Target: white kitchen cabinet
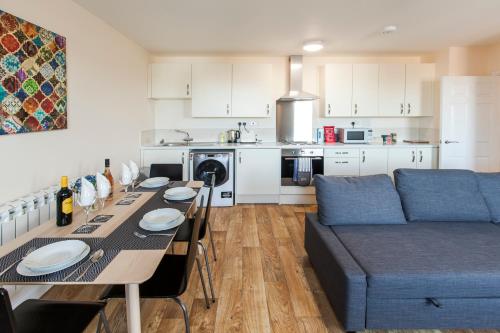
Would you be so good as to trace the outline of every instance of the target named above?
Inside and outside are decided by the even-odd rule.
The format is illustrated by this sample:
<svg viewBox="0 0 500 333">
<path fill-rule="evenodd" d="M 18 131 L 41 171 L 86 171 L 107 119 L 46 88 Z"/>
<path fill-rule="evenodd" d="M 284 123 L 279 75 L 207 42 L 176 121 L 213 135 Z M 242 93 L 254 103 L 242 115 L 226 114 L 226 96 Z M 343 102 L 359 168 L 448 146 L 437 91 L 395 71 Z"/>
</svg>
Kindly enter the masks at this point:
<svg viewBox="0 0 500 333">
<path fill-rule="evenodd" d="M 379 79 L 379 64 L 353 64 L 353 86 L 352 109 L 352 116 L 359 117 L 374 117 L 378 116 L 378 101 Z"/>
<path fill-rule="evenodd" d="M 232 65 L 227 63 L 197 63 L 192 65 L 192 117 L 227 117 L 231 116 L 231 100 L 232 78 Z"/>
<path fill-rule="evenodd" d="M 427 147 L 416 148 L 395 148 L 389 149 L 388 168 L 389 175 L 393 176 L 393 171 L 398 168 L 427 169 L 437 169 L 437 155 L 438 151 L 437 148 Z"/>
<path fill-rule="evenodd" d="M 150 97 L 154 99 L 182 99 L 191 97 L 191 64 L 181 63 L 158 63 L 156 64 L 151 64 L 150 69 Z"/>
<path fill-rule="evenodd" d="M 359 157 L 354 158 L 324 158 L 324 176 L 359 176 Z"/>
<path fill-rule="evenodd" d="M 406 64 L 406 81 L 405 104 L 405 112 L 406 116 L 414 117 L 423 116 L 432 116 L 434 103 L 433 101 L 434 95 L 435 65 L 433 64 Z"/>
<path fill-rule="evenodd" d="M 272 96 L 273 87 L 272 86 L 272 64 L 245 63 L 233 64 L 232 79 L 232 108 L 231 117 L 271 117 L 274 102 Z"/>
<path fill-rule="evenodd" d="M 379 116 L 396 117 L 400 117 L 405 115 L 405 109 L 404 105 L 405 101 L 405 92 L 406 70 L 405 64 L 380 64 L 379 85 Z"/>
<path fill-rule="evenodd" d="M 189 176 L 189 149 L 143 149 L 141 156 L 141 166 L 149 168 L 153 164 L 183 164 L 183 180 L 188 180 Z"/>
<path fill-rule="evenodd" d="M 352 84 L 353 78 L 353 64 L 326 64 L 324 71 L 324 81 L 325 117 L 350 117 L 352 114 L 352 100 L 353 88 Z"/>
<path fill-rule="evenodd" d="M 360 149 L 360 176 L 380 174 L 387 174 L 388 168 L 388 148 L 370 148 L 368 149 Z"/>
<path fill-rule="evenodd" d="M 279 202 L 279 198 L 281 182 L 281 149 L 277 148 L 258 148 L 254 149 L 237 149 L 235 162 L 236 166 L 236 196 L 237 202 L 253 202 L 257 203 L 261 202 Z"/>
</svg>

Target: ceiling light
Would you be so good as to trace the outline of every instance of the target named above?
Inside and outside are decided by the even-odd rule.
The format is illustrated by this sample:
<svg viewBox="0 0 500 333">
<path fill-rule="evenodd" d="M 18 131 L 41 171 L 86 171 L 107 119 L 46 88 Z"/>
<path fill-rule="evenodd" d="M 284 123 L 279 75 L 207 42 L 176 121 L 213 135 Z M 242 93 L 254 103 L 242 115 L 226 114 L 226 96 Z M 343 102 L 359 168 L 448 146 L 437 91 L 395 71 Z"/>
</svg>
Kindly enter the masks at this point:
<svg viewBox="0 0 500 333">
<path fill-rule="evenodd" d="M 398 29 L 396 25 L 387 25 L 389 26 L 385 26 L 382 31 L 382 34 L 387 35 L 387 34 L 391 34 L 397 31 L 397 29 Z"/>
<path fill-rule="evenodd" d="M 316 52 L 321 50 L 324 46 L 322 41 L 310 41 L 303 44 L 303 50 L 307 51 L 308 52 Z"/>
</svg>

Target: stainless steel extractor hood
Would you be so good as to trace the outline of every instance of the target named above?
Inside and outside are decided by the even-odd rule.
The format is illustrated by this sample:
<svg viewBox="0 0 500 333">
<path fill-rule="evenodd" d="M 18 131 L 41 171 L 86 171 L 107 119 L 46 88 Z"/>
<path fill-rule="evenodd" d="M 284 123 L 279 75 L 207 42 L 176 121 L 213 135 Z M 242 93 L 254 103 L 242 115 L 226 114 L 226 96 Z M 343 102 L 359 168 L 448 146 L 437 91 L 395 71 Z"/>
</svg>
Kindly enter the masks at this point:
<svg viewBox="0 0 500 333">
<path fill-rule="evenodd" d="M 294 55 L 289 58 L 290 81 L 290 85 L 289 92 L 280 98 L 278 101 L 285 101 L 308 100 L 314 100 L 319 99 L 319 97 L 309 93 L 303 91 L 303 63 L 301 55 Z"/>
<path fill-rule="evenodd" d="M 276 107 L 276 117 L 277 139 L 279 142 L 294 143 L 308 143 L 313 141 L 313 116 L 317 106 L 319 97 L 303 91 L 302 70 L 303 72 L 302 56 L 290 56 L 290 89 L 288 93 L 277 100 Z"/>
</svg>

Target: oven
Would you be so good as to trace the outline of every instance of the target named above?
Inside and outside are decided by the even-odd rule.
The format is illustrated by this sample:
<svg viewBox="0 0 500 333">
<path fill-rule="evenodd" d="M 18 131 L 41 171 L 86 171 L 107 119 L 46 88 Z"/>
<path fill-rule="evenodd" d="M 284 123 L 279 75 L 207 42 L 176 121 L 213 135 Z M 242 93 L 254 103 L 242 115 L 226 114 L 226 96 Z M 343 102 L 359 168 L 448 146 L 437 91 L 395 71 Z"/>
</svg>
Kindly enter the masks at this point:
<svg viewBox="0 0 500 333">
<path fill-rule="evenodd" d="M 314 175 L 319 174 L 323 174 L 324 170 L 323 149 L 317 148 L 283 148 L 281 155 L 281 186 L 311 186 Z"/>
</svg>

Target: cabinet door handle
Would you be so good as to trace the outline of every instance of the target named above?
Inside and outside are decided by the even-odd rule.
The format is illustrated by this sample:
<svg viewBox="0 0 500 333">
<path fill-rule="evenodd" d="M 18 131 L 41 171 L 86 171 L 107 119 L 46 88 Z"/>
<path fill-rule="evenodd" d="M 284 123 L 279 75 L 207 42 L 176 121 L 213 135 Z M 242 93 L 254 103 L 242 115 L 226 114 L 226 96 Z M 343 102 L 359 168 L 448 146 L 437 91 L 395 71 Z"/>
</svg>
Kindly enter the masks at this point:
<svg viewBox="0 0 500 333">
<path fill-rule="evenodd" d="M 355 108 L 354 112 L 355 116 L 358 112 L 358 106 L 359 105 L 355 104 Z"/>
<path fill-rule="evenodd" d="M 184 166 L 185 160 L 185 153 L 182 153 L 182 156 L 181 161 Z"/>
<path fill-rule="evenodd" d="M 240 151 L 238 155 L 239 155 L 238 159 L 240 165 L 242 162 L 241 152 Z"/>
<path fill-rule="evenodd" d="M 363 151 L 362 154 L 362 163 L 365 163 L 366 159 L 365 151 Z"/>
<path fill-rule="evenodd" d="M 229 103 L 228 105 L 227 103 L 226 108 L 226 112 L 228 116 L 230 113 Z"/>
<path fill-rule="evenodd" d="M 330 116 L 331 112 L 331 106 L 332 105 L 328 104 L 328 113 Z"/>
<path fill-rule="evenodd" d="M 419 151 L 420 158 L 419 161 L 421 164 L 423 161 L 423 152 L 421 151 Z"/>
<path fill-rule="evenodd" d="M 186 95 L 189 96 L 190 94 L 190 86 L 188 83 L 186 87 L 187 88 L 186 91 L 187 92 Z"/>
<path fill-rule="evenodd" d="M 408 103 L 408 114 L 412 113 L 411 112 L 411 105 L 412 104 Z"/>
<path fill-rule="evenodd" d="M 271 114 L 270 113 L 270 106 L 268 103 L 266 106 L 267 115 Z"/>
<path fill-rule="evenodd" d="M 413 164 L 416 160 L 416 158 L 415 151 L 412 151 L 412 162 Z"/>
<path fill-rule="evenodd" d="M 402 102 L 400 105 L 400 112 L 402 116 L 404 113 L 404 105 Z"/>
</svg>

